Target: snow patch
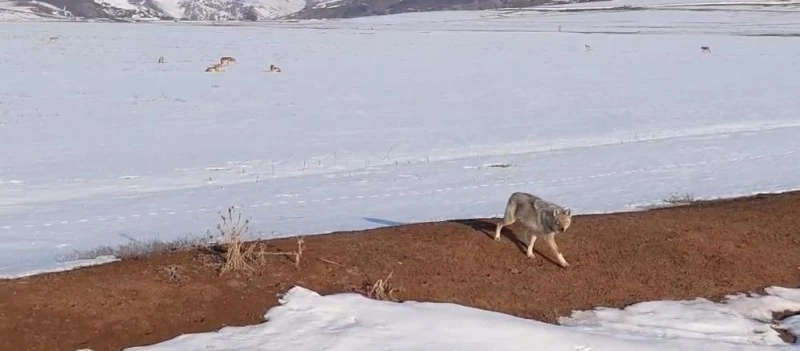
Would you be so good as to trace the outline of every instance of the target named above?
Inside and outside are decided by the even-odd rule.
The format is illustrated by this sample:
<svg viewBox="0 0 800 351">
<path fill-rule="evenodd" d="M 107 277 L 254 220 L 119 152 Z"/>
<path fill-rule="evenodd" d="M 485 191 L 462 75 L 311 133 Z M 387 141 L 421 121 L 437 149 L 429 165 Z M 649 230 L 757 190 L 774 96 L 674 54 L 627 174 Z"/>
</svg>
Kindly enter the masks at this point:
<svg viewBox="0 0 800 351">
<path fill-rule="evenodd" d="M 103 4 L 121 9 L 130 10 L 137 10 L 139 7 L 139 5 L 133 4 L 128 0 L 94 0 L 98 3 Z"/>
<path fill-rule="evenodd" d="M 600 307 L 590 311 L 576 311 L 569 317 L 560 318 L 559 323 L 586 331 L 605 335 L 671 339 L 689 339 L 701 341 L 721 341 L 734 344 L 763 345 L 781 346 L 786 344 L 774 328 L 780 325 L 772 323 L 772 312 L 800 311 L 800 299 L 797 295 L 800 290 L 777 287 L 766 288 L 767 295 L 748 296 L 743 294 L 729 296 L 725 303 L 716 303 L 702 298 L 686 301 L 657 301 L 637 303 L 622 309 Z"/>
<path fill-rule="evenodd" d="M 776 343 L 770 338 L 749 338 L 752 333 L 746 326 L 765 331 L 762 335 L 771 336 L 766 324 L 751 320 L 731 306 L 710 303 L 699 310 L 687 311 L 671 302 L 652 302 L 623 311 L 629 318 L 621 319 L 609 314 L 594 314 L 594 321 L 616 326 L 614 331 L 647 328 L 652 331 L 633 336 L 598 332 L 585 326 L 560 326 L 455 304 L 407 301 L 400 303 L 369 299 L 358 294 L 347 293 L 322 296 L 315 292 L 299 286 L 291 289 L 279 300 L 280 305 L 272 308 L 265 315 L 267 322 L 252 326 L 223 328 L 215 332 L 182 335 L 155 345 L 127 348 L 128 351 L 205 351 L 210 349 L 235 351 L 322 350 L 336 351 L 375 350 L 483 351 L 488 350 L 529 351 L 536 345 L 547 345 L 547 351 L 653 350 L 717 351 L 774 350 L 796 350 L 797 347 Z M 640 322 L 645 320 L 652 322 L 645 325 Z"/>
<path fill-rule="evenodd" d="M 345 3 L 346 0 L 324 0 L 326 1 L 321 1 L 314 4 L 311 8 L 316 9 L 320 9 L 336 7 L 341 5 Z"/>
</svg>

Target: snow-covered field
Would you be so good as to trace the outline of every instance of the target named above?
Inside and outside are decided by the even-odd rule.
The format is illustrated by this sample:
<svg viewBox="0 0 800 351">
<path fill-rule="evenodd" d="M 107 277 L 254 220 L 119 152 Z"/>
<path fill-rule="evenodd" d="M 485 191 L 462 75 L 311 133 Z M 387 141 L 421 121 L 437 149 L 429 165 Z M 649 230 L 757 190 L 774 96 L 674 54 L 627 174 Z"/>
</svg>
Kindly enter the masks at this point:
<svg viewBox="0 0 800 351">
<path fill-rule="evenodd" d="M 216 332 L 183 335 L 156 345 L 127 348 L 126 351 L 171 351 L 246 350 L 259 351 L 282 350 L 395 350 L 523 351 L 534 350 L 561 351 L 660 351 L 664 350 L 701 351 L 799 350 L 799 345 L 788 345 L 779 339 L 777 333 L 770 325 L 770 312 L 793 308 L 800 309 L 800 290 L 772 287 L 767 289 L 769 295 L 752 297 L 740 295 L 731 297 L 727 303 L 719 304 L 706 300 L 646 302 L 632 305 L 622 310 L 602 308 L 591 311 L 579 311 L 560 322 L 565 326 L 558 326 L 453 304 L 406 301 L 402 303 L 372 300 L 357 294 L 339 294 L 323 296 L 301 287 L 295 287 L 282 296 L 281 305 L 269 310 L 265 316 L 269 322 L 254 326 L 222 328 Z"/>
<path fill-rule="evenodd" d="M 5 23 L 0 31 L 0 248 L 0 276 L 16 276 L 66 266 L 55 259 L 74 251 L 155 238 L 166 240 L 214 231 L 218 211 L 235 204 L 251 219 L 254 236 L 272 237 L 374 227 L 390 223 L 499 215 L 510 192 L 521 190 L 537 193 L 582 213 L 630 210 L 659 201 L 676 192 L 690 192 L 701 198 L 786 190 L 800 187 L 800 131 L 797 39 L 790 37 L 749 37 L 741 35 L 764 32 L 792 33 L 800 24 L 788 21 L 785 13 L 676 12 L 674 23 L 667 12 L 644 12 L 628 28 L 644 27 L 652 15 L 663 19 L 657 35 L 623 35 L 534 32 L 559 23 L 596 28 L 614 13 L 516 14 L 501 11 L 415 14 L 352 20 L 233 26 L 204 26 L 171 24 Z M 228 54 L 238 60 L 225 73 L 203 73 L 204 68 Z M 283 69 L 282 74 L 265 72 L 272 62 Z M 694 15 L 698 28 L 680 25 Z M 730 32 L 703 32 L 714 27 L 732 28 Z M 711 46 L 712 54 L 700 54 L 701 45 Z M 155 63 L 162 54 L 168 63 Z"/>
</svg>

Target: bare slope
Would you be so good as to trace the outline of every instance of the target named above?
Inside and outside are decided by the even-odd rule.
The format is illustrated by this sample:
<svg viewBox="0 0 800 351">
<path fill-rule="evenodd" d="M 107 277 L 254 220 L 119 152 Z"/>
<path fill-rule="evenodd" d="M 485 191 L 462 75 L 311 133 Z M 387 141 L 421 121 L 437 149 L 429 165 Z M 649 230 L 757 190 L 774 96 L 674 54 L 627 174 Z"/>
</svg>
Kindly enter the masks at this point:
<svg viewBox="0 0 800 351">
<path fill-rule="evenodd" d="M 389 275 L 400 299 L 453 302 L 551 322 L 574 309 L 588 309 L 599 305 L 620 307 L 643 300 L 704 297 L 717 298 L 733 292 L 755 291 L 769 285 L 800 286 L 800 233 L 800 192 L 767 195 L 644 212 L 576 217 L 567 235 L 558 238 L 560 247 L 573 267 L 563 270 L 544 257 L 529 261 L 515 243 L 514 225 L 502 242 L 493 242 L 486 233 L 492 230 L 494 220 L 472 220 L 416 224 L 372 230 L 305 237 L 306 249 L 298 269 L 284 256 L 272 256 L 252 272 L 218 275 L 210 263 L 210 254 L 197 251 L 172 253 L 72 271 L 0 282 L 0 350 L 73 350 L 86 347 L 99 351 L 158 342 L 183 333 L 213 330 L 224 325 L 240 325 L 260 322 L 266 309 L 276 304 L 276 296 L 296 284 L 324 293 L 364 290 L 364 284 Z M 269 241 L 270 250 L 293 250 L 297 242 L 292 238 Z M 553 258 L 545 249 L 543 256 Z"/>
</svg>

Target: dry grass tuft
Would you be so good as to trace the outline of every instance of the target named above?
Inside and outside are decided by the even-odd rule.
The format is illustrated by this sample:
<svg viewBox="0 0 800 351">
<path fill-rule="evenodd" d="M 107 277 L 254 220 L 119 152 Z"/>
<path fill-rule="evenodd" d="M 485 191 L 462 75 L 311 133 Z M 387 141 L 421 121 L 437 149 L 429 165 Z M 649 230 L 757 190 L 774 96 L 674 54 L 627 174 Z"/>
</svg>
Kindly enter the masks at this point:
<svg viewBox="0 0 800 351">
<path fill-rule="evenodd" d="M 250 219 L 245 219 L 243 223 L 241 213 L 236 213 L 235 208 L 232 206 L 228 208 L 227 217 L 220 213 L 221 222 L 217 227 L 221 240 L 221 244 L 225 249 L 223 264 L 220 271 L 221 275 L 230 271 L 236 271 L 244 269 L 248 270 L 252 269 L 247 262 L 249 258 L 252 258 L 256 245 L 250 245 L 249 248 L 245 248 L 243 237 L 249 229 L 249 225 Z"/>
<path fill-rule="evenodd" d="M 220 270 L 220 276 L 227 272 L 244 270 L 253 271 L 252 263 L 259 266 L 266 266 L 268 257 L 277 255 L 293 257 L 294 266 L 299 268 L 302 256 L 305 249 L 304 240 L 301 236 L 297 238 L 297 249 L 290 252 L 276 252 L 268 251 L 264 243 L 253 243 L 245 245 L 243 238 L 246 233 L 249 229 L 249 219 L 243 220 L 241 214 L 236 212 L 234 207 L 229 207 L 226 215 L 220 214 L 221 223 L 218 226 L 221 244 L 221 248 L 224 253 L 222 256 L 222 264 Z"/>
<path fill-rule="evenodd" d="M 393 270 L 387 277 L 383 279 L 379 279 L 373 283 L 365 283 L 366 297 L 378 300 L 382 300 L 397 301 L 396 293 L 401 290 L 398 288 L 394 288 L 392 284 L 389 281 L 393 274 Z"/>
<path fill-rule="evenodd" d="M 295 259 L 295 265 L 298 269 L 300 264 L 303 252 L 304 252 L 305 247 L 304 242 L 304 238 L 302 237 L 298 237 L 297 240 L 297 250 L 293 252 Z"/>
<path fill-rule="evenodd" d="M 692 193 L 676 194 L 678 193 L 670 195 L 668 198 L 661 200 L 664 202 L 673 205 L 684 205 L 693 203 L 697 201 L 694 197 Z"/>
<path fill-rule="evenodd" d="M 296 268 L 300 267 L 301 260 L 305 247 L 304 241 L 303 237 L 297 237 L 297 249 L 289 252 L 281 252 L 267 251 L 265 243 L 255 243 L 248 252 L 251 252 L 246 256 L 262 266 L 266 265 L 267 261 L 267 257 L 279 255 L 280 256 L 293 257 L 293 262 Z M 257 246 L 258 250 L 254 250 Z"/>
</svg>

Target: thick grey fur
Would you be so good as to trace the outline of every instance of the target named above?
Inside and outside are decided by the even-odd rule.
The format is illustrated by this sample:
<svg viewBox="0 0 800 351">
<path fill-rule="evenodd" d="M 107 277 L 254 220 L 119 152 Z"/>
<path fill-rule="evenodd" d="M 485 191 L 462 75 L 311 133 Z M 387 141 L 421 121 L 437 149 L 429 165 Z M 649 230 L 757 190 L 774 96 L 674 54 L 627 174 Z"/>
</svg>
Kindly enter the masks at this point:
<svg viewBox="0 0 800 351">
<path fill-rule="evenodd" d="M 555 234 L 563 232 L 570 226 L 572 220 L 565 222 L 559 222 L 557 219 L 558 214 L 566 214 L 569 218 L 571 215 L 571 210 L 531 194 L 522 192 L 513 192 L 509 198 L 502 221 L 497 224 L 496 231 L 494 237 L 495 240 L 500 240 L 500 234 L 503 227 L 519 222 L 530 232 L 531 236 L 526 253 L 528 257 L 533 258 L 533 246 L 538 236 L 544 236 L 545 240 L 557 256 L 560 264 L 565 267 L 569 266 L 557 246 L 554 239 Z"/>
</svg>

